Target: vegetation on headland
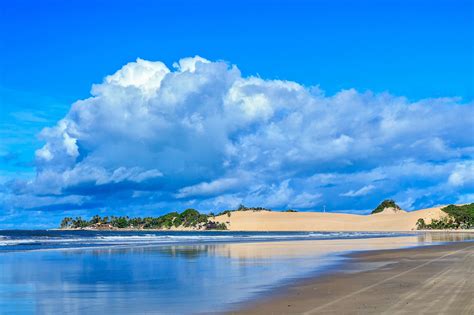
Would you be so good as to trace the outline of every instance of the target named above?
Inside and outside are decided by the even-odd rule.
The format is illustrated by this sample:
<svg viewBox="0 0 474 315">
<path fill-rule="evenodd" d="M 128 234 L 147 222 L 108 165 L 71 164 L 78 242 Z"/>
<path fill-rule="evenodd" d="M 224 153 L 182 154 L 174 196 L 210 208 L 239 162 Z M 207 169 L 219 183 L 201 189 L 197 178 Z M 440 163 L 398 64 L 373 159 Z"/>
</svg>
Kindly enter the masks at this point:
<svg viewBox="0 0 474 315">
<path fill-rule="evenodd" d="M 194 209 L 187 209 L 181 213 L 173 212 L 157 217 L 140 217 L 130 218 L 127 216 L 109 216 L 102 217 L 98 215 L 93 216 L 90 220 L 86 220 L 81 217 L 72 218 L 68 217 L 64 218 L 60 224 L 60 229 L 138 229 L 161 229 L 184 228 L 189 228 L 199 230 L 227 230 L 227 223 L 220 223 L 213 220 L 216 216 L 225 215 L 230 217 L 232 212 L 239 211 L 271 211 L 270 209 L 259 207 L 247 207 L 241 204 L 236 210 L 225 210 L 217 214 L 212 213 L 206 214 L 202 214 L 198 211 Z M 287 212 L 296 212 L 291 209 Z"/>
<path fill-rule="evenodd" d="M 233 210 L 224 210 L 214 216 L 226 215 L 229 217 L 231 217 L 232 212 L 241 211 L 272 211 L 272 210 L 267 208 L 261 207 L 247 207 L 241 204 L 237 209 Z"/>
<path fill-rule="evenodd" d="M 107 216 L 103 217 L 96 215 L 88 220 L 78 217 L 75 218 L 67 217 L 63 219 L 60 225 L 60 229 L 79 229 L 102 230 L 118 230 L 122 229 L 129 230 L 159 230 L 178 229 L 201 230 L 226 230 L 230 227 L 232 214 L 238 211 L 273 211 L 269 209 L 260 207 L 246 207 L 242 205 L 233 210 L 225 210 L 215 215 L 212 211 L 208 214 L 202 214 L 198 211 L 194 209 L 188 209 L 180 213 L 176 212 L 172 212 L 158 217 L 139 217 L 131 218 L 127 216 Z M 446 215 L 439 219 L 432 219 L 426 223 L 424 218 L 420 218 L 415 225 L 417 229 L 474 229 L 474 203 L 458 206 L 454 205 L 450 205 L 441 209 Z M 393 200 L 385 200 L 371 213 L 379 213 L 388 208 L 401 209 Z M 296 210 L 288 209 L 280 212 L 297 212 Z"/>
<path fill-rule="evenodd" d="M 109 216 L 102 217 L 98 215 L 93 216 L 90 220 L 85 220 L 80 217 L 75 218 L 67 217 L 62 220 L 60 226 L 61 229 L 158 229 L 185 228 L 190 228 L 202 230 L 227 230 L 226 224 L 217 222 L 211 220 L 211 216 L 199 213 L 196 209 L 188 209 L 180 213 L 173 212 L 157 217 L 147 217 L 143 218 L 139 217 L 131 218 L 127 216 Z"/>
<path fill-rule="evenodd" d="M 448 215 L 438 220 L 434 218 L 428 225 L 422 218 L 418 219 L 417 224 L 417 229 L 421 230 L 428 229 L 469 229 L 474 227 L 474 203 L 463 205 L 458 206 L 454 205 L 450 205 L 440 209 Z"/>
<path fill-rule="evenodd" d="M 376 207 L 371 213 L 372 214 L 380 213 L 381 212 L 386 208 L 393 208 L 397 210 L 401 210 L 401 208 L 396 204 L 394 200 L 388 199 L 386 200 L 385 200 Z"/>
</svg>

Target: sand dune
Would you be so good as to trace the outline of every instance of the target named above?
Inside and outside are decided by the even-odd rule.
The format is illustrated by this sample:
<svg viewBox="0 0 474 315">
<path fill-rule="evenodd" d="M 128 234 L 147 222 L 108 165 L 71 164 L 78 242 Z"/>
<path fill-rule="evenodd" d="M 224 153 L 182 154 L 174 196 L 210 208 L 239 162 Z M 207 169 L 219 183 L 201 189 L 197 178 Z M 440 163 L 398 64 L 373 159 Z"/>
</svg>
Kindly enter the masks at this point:
<svg viewBox="0 0 474 315">
<path fill-rule="evenodd" d="M 372 215 L 360 215 L 336 213 L 306 212 L 287 212 L 265 211 L 240 211 L 232 212 L 230 217 L 226 215 L 217 216 L 215 220 L 219 222 L 223 222 L 227 223 L 228 229 L 232 231 L 410 231 L 416 229 L 416 223 L 419 218 L 423 218 L 426 223 L 430 223 L 432 219 L 438 219 L 446 215 L 439 207 L 408 212 L 404 211 L 384 211 L 380 213 Z"/>
</svg>

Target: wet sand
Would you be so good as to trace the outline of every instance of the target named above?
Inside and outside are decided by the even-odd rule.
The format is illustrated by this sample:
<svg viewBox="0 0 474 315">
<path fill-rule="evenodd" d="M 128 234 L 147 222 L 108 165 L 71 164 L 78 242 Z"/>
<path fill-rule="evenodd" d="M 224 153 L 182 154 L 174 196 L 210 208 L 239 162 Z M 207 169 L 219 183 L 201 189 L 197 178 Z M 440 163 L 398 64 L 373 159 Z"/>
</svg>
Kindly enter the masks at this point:
<svg viewBox="0 0 474 315">
<path fill-rule="evenodd" d="M 288 287 L 273 295 L 232 314 L 423 314 L 474 314 L 474 241 L 405 249 L 374 251 L 349 255 L 352 259 L 340 270 L 315 279 L 302 281 Z"/>
</svg>

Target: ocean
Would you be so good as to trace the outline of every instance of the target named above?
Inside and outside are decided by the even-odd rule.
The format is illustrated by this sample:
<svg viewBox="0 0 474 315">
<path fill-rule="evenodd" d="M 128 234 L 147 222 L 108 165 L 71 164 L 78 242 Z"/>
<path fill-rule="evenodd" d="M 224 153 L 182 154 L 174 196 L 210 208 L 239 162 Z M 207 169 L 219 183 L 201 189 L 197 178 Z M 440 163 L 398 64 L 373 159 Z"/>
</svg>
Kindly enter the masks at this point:
<svg viewBox="0 0 474 315">
<path fill-rule="evenodd" d="M 199 314 L 216 313 L 231 310 L 267 294 L 291 281 L 317 275 L 341 266 L 346 258 L 343 254 L 353 251 L 407 247 L 433 244 L 441 241 L 420 233 L 302 232 L 220 232 L 78 231 L 36 230 L 32 231 L 0 231 L 0 313 L 31 314 Z"/>
</svg>

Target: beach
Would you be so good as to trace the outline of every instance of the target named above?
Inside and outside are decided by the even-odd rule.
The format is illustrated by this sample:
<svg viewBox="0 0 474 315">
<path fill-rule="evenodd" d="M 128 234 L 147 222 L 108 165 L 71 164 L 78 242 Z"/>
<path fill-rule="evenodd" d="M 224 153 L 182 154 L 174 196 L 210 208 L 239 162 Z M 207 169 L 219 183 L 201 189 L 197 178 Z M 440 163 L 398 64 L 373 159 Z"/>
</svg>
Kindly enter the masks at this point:
<svg viewBox="0 0 474 315">
<path fill-rule="evenodd" d="M 474 242 L 461 242 L 427 247 L 386 250 L 352 254 L 343 269 L 312 280 L 305 280 L 288 287 L 272 297 L 261 301 L 232 314 L 423 314 L 474 314 Z M 363 270 L 369 266 L 369 270 Z"/>
<path fill-rule="evenodd" d="M 425 314 L 474 315 L 474 116 L 473 1 L 284 0 L 272 1 L 113 1 L 3 0 L 0 12 L 0 179 L 0 315 L 119 315 L 308 314 L 360 315 Z"/>
<path fill-rule="evenodd" d="M 385 272 L 400 262 L 404 263 L 395 272 L 416 267 L 421 261 L 412 261 L 411 257 L 426 252 L 436 256 L 452 246 L 465 248 L 474 237 L 474 233 L 418 232 L 399 233 L 385 232 L 191 232 L 169 231 L 165 232 L 123 231 L 0 231 L 0 309 L 8 313 L 67 313 L 94 314 L 107 312 L 117 314 L 200 314 L 233 312 L 262 313 L 298 312 L 319 307 L 321 302 L 327 303 L 361 289 L 360 285 L 372 285 L 393 274 L 379 277 L 379 272 Z M 465 264 L 455 271 L 469 281 L 473 278 Z M 451 279 L 446 272 L 439 280 Z M 444 258 L 458 259 L 457 253 Z M 456 242 L 451 245 L 439 245 L 446 242 Z M 411 271 L 422 272 L 425 267 Z"/>
</svg>

